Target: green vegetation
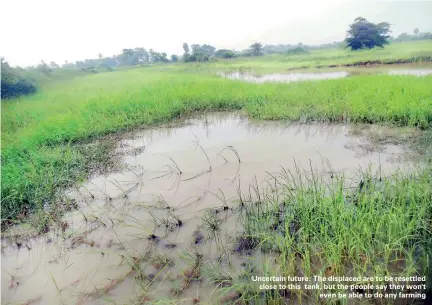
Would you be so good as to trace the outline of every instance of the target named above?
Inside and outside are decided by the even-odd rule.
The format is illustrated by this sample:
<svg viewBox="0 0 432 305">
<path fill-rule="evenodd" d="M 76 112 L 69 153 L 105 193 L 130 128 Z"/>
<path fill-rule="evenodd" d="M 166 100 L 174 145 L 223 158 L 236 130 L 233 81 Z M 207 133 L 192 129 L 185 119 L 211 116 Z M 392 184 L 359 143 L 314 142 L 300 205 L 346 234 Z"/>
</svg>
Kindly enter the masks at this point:
<svg viewBox="0 0 432 305">
<path fill-rule="evenodd" d="M 242 227 L 243 235 L 237 238 L 236 250 L 242 254 L 253 253 L 243 271 L 233 275 L 225 272 L 216 264 L 204 264 L 203 269 L 211 269 L 206 273 L 214 283 L 225 285 L 220 290 L 230 297 L 221 298 L 217 303 L 230 304 L 243 304 L 264 299 L 274 304 L 284 304 L 287 299 L 308 301 L 314 304 L 320 303 L 319 293 L 349 293 L 346 289 L 326 289 L 314 290 L 300 290 L 282 289 L 260 290 L 257 283 L 250 281 L 252 276 L 282 276 L 287 278 L 299 275 L 312 278 L 317 275 L 328 277 L 333 276 L 369 277 L 382 276 L 408 276 L 428 274 L 432 244 L 431 226 L 432 220 L 432 177 L 429 170 L 418 170 L 413 172 L 410 177 L 399 172 L 387 179 L 372 175 L 371 171 L 361 172 L 359 176 L 360 184 L 356 189 L 351 187 L 349 180 L 337 174 L 325 179 L 297 168 L 294 172 L 283 169 L 281 173 L 274 178 L 272 191 L 260 194 L 261 200 L 249 201 L 244 197 L 239 200 L 244 204 L 238 211 L 238 220 Z M 360 285 L 369 283 L 367 281 L 358 280 L 345 283 Z M 293 281 L 283 281 L 268 284 L 303 284 Z M 266 253 L 275 259 L 259 262 Z M 381 304 L 394 304 L 388 300 Z M 373 284 L 385 284 L 385 280 Z M 373 293 L 378 290 L 372 290 L 368 293 Z M 339 304 L 334 298 L 334 304 Z M 318 282 L 313 280 L 310 284 Z"/>
<path fill-rule="evenodd" d="M 390 35 L 387 34 L 390 32 L 390 24 L 387 22 L 383 22 L 375 24 L 362 17 L 359 17 L 354 20 L 354 23 L 350 25 L 350 29 L 348 31 L 348 36 L 346 39 L 347 47 L 351 47 L 351 50 L 367 49 L 371 49 L 377 47 L 383 48 L 385 44 L 389 44 Z"/>
<path fill-rule="evenodd" d="M 198 63 L 207 69 L 215 70 L 236 69 L 252 69 L 256 72 L 281 71 L 292 69 L 315 67 L 329 67 L 358 65 L 432 62 L 432 42 L 426 38 L 402 43 L 394 42 L 386 49 L 353 52 L 345 50 L 342 43 L 337 42 L 320 46 L 308 46 L 301 43 L 294 45 L 264 45 L 258 41 L 253 44 L 247 50 L 239 51 L 223 49 L 217 50 L 213 46 L 205 44 L 193 44 L 190 49 L 187 43 L 183 44 L 184 53 L 181 61 L 187 63 Z M 66 62 L 61 66 L 54 62 L 47 64 L 43 61 L 35 67 L 23 68 L 12 68 L 2 57 L 2 99 L 33 93 L 42 86 L 61 80 L 66 80 L 79 76 L 134 67 L 147 67 L 155 65 L 164 65 L 170 72 L 173 65 L 180 61 L 179 55 L 172 55 L 169 60 L 165 52 L 157 52 L 152 49 L 136 48 L 132 49 L 123 49 L 121 54 L 105 58 L 100 52 L 97 59 L 89 59 L 72 63 Z M 361 48 L 372 47 L 370 38 L 360 42 Z M 195 65 L 193 71 L 197 70 Z"/>
<path fill-rule="evenodd" d="M 1 99 L 7 98 L 30 94 L 36 92 L 36 87 L 23 75 L 16 69 L 14 69 L 1 57 Z"/>
<path fill-rule="evenodd" d="M 293 54 L 290 52 L 283 54 L 272 54 L 264 56 L 250 57 L 241 57 L 229 60 L 222 60 L 210 63 L 200 63 L 198 68 L 202 70 L 220 71 L 223 70 L 251 70 L 258 73 L 283 72 L 294 69 L 321 67 L 333 67 L 349 65 L 355 65 L 364 66 L 368 64 L 377 64 L 381 63 L 386 64 L 428 62 L 432 62 L 432 40 L 423 40 L 397 43 L 393 43 L 383 49 L 377 48 L 370 50 L 363 50 L 353 51 L 343 48 L 317 49 L 308 51 L 308 53 Z M 197 70 L 197 65 L 190 65 L 192 71 Z M 182 66 L 178 68 L 183 68 L 186 66 Z M 173 69 L 171 67 L 166 69 Z"/>
<path fill-rule="evenodd" d="M 184 52 L 183 57 L 183 61 L 186 62 L 198 62 L 209 61 L 210 58 L 214 55 L 216 48 L 210 45 L 204 44 L 205 45 L 193 44 L 191 46 L 192 51 L 190 55 L 190 50 L 188 44 L 184 42 L 183 46 Z"/>
<path fill-rule="evenodd" d="M 397 37 L 392 40 L 394 41 L 406 41 L 419 40 L 423 40 L 432 39 L 432 33 L 430 32 L 420 32 L 418 28 L 415 28 L 413 31 L 413 35 L 411 35 L 407 33 L 402 33 Z"/>
<path fill-rule="evenodd" d="M 75 263 L 88 245 L 102 260 L 107 253 L 121 257 L 118 269 L 129 264 L 127 272 L 119 279 L 110 278 L 105 288 L 80 293 L 77 284 L 87 285 L 87 270 L 75 281 L 60 285 L 50 271 L 50 276 L 59 297 L 66 290 L 69 298 L 82 293 L 76 304 L 102 298 L 115 304 L 108 292 L 128 278 L 128 286 L 135 280 L 140 305 L 157 298 L 156 304 L 176 304 L 172 297 L 190 298 L 183 293 L 196 281 L 203 281 L 191 303 L 199 305 L 202 286 L 213 284 L 210 303 L 223 304 L 286 304 L 287 300 L 300 304 L 345 304 L 351 302 L 334 297 L 331 301 L 320 297 L 321 293 L 348 293 L 347 289 L 261 289 L 251 276 L 309 277 L 315 282 L 314 276 L 351 276 L 358 277 L 427 275 L 428 299 L 432 293 L 432 76 L 358 75 L 332 80 L 256 84 L 222 78 L 217 73 L 251 71 L 256 74 L 310 68 L 314 69 L 411 63 L 432 64 L 432 33 L 414 29 L 412 35 L 403 32 L 396 39 L 390 36 L 390 22 L 375 24 L 360 16 L 348 28 L 346 40 L 321 45 L 287 44 L 269 45 L 256 41 L 243 51 L 220 49 L 208 44 L 183 44 L 183 54 L 179 56 L 142 47 L 126 48 L 116 55 L 97 54 L 97 58 L 59 64 L 50 62 L 27 68 L 11 67 L 2 57 L 1 64 L 1 176 L 1 229 L 23 222 L 34 231 L 7 235 L 19 250 L 24 244 L 17 236 L 45 233 L 54 227 L 58 238 L 47 242 L 71 241 L 70 245 L 61 244 L 62 252 L 81 246 L 70 264 L 66 258 L 64 271 Z M 280 173 L 267 173 L 269 178 L 260 186 L 256 177 L 247 188 L 242 188 L 239 165 L 247 163 L 231 143 L 216 155 L 229 162 L 221 153 L 230 151 L 239 166 L 231 184 L 236 187 L 238 198 L 227 197 L 221 189 L 215 192 L 205 189 L 202 196 L 189 196 L 190 188 L 184 191 L 189 198 L 182 202 L 168 203 L 161 194 L 148 194 L 156 197 L 157 205 L 135 202 L 135 187 L 140 195 L 147 176 L 133 172 L 138 181 L 127 181 L 127 189 L 117 182 L 119 194 L 111 195 L 104 187 L 102 200 L 86 189 L 88 195 L 76 190 L 90 209 L 94 207 L 90 201 L 106 200 L 110 207 L 88 212 L 80 208 L 81 203 L 67 197 L 65 191 L 84 182 L 92 175 L 118 170 L 122 166 L 116 133 L 184 119 L 194 114 L 213 111 L 238 111 L 258 120 L 279 120 L 291 122 L 358 123 L 390 125 L 385 132 L 376 132 L 360 124 L 350 130 L 352 134 L 367 136 L 372 144 L 406 144 L 417 154 L 409 161 L 418 161 L 412 171 L 397 171 L 388 176 L 366 170 L 360 170 L 356 179 L 348 178 L 325 161 L 328 167 L 323 172 L 309 168 L 281 169 Z M 213 171 L 215 167 L 196 136 L 195 148 L 201 150 L 208 163 L 208 168 L 193 177 L 182 179 L 182 169 L 170 155 L 167 174 L 148 179 L 155 180 L 165 176 L 176 176 L 178 182 L 192 180 Z M 220 205 L 215 208 L 191 209 L 192 217 L 178 212 L 191 200 L 195 204 L 203 203 L 205 195 L 213 195 Z M 6 285 L 12 294 L 21 281 L 22 275 L 8 274 L 10 282 Z M 225 235 L 225 221 L 241 230 L 234 236 Z M 79 210 L 72 220 L 61 217 L 72 208 Z M 200 222 L 192 234 L 178 234 L 180 229 L 194 227 Z M 141 146 L 127 149 L 137 155 L 147 147 Z M 97 245 L 93 239 L 101 232 L 104 242 Z M 378 304 L 392 304 L 393 300 L 369 300 Z M 45 295 L 25 302 L 45 302 Z M 370 284 L 365 279 L 343 284 Z M 173 285 L 159 295 L 161 284 Z M 49 257 L 48 263 L 59 263 L 60 259 Z M 115 231 L 123 226 L 128 229 L 120 235 Z M 424 287 L 407 291 L 426 293 Z M 373 284 L 388 284 L 395 281 L 381 280 Z M 291 281 L 265 284 L 300 284 Z M 133 238 L 130 244 L 120 238 L 126 236 Z M 202 246 L 214 252 L 203 255 Z M 174 201 L 180 201 L 176 188 Z M 145 221 L 142 212 L 152 216 Z M 177 267 L 178 258 L 186 263 Z M 82 215 L 84 226 L 77 225 Z M 89 255 L 90 265 L 96 261 Z M 188 246 L 185 240 L 192 237 Z"/>
<path fill-rule="evenodd" d="M 113 72 L 97 73 L 91 67 L 84 71 L 61 69 L 44 64 L 25 73 L 37 73 L 41 89 L 33 95 L 2 101 L 2 110 L 2 225 L 29 221 L 38 232 L 46 232 L 51 223 L 59 221 L 65 210 L 76 208 L 76 204 L 64 198 L 64 190 L 86 180 L 90 174 L 116 169 L 119 163 L 114 152 L 116 142 L 109 139 L 98 140 L 94 145 L 88 143 L 102 136 L 142 126 L 151 126 L 183 118 L 197 112 L 240 110 L 254 119 L 341 123 L 372 123 L 417 128 L 418 138 L 408 140 L 411 147 L 427 157 L 421 167 L 410 173 L 398 172 L 389 177 L 373 176 L 370 171 L 360 172 L 358 183 L 353 187 L 352 181 L 330 170 L 329 176 L 324 178 L 297 170 L 293 172 L 283 169 L 268 182 L 272 192 L 265 192 L 256 185 L 251 186 L 249 197 L 239 191 L 239 198 L 234 201 L 226 200 L 222 190 L 214 195 L 224 203 L 218 212 L 205 212 L 202 224 L 208 238 L 216 242 L 220 258 L 232 256 L 232 251 L 249 256 L 240 273 L 226 273 L 220 261 L 203 261 L 201 253 L 184 251 L 180 256 L 188 266 L 173 284 L 171 293 L 179 297 L 195 280 L 204 279 L 216 285 L 217 304 L 245 304 L 265 299 L 274 304 L 284 303 L 287 299 L 319 303 L 319 291 L 260 290 L 250 279 L 253 275 L 309 276 L 317 275 L 334 276 L 429 275 L 428 288 L 431 292 L 432 206 L 432 180 L 430 164 L 432 151 L 432 76 L 359 75 L 342 79 L 310 82 L 252 84 L 218 77 L 215 72 L 235 70 L 251 70 L 263 73 L 303 67 L 331 66 L 404 61 L 431 61 L 431 41 L 416 41 L 407 43 L 395 43 L 384 49 L 351 52 L 345 49 L 307 50 L 300 47 L 284 54 L 235 58 L 229 50 L 216 51 L 207 45 L 184 45 L 185 53 L 194 62 L 166 65 L 166 54 L 150 50 L 149 57 L 158 58 L 158 64 L 119 69 Z M 221 235 L 225 211 L 234 211 L 243 233 L 230 246 Z M 149 260 L 155 269 L 161 270 L 175 261 L 159 253 Z M 182 227 L 183 221 L 173 209 L 169 219 L 158 220 L 166 227 Z M 130 259 L 135 281 L 145 281 L 136 257 Z M 124 49 L 124 60 L 133 63 L 137 61 L 137 50 Z M 195 245 L 205 242 L 201 232 L 194 233 Z M 212 52 L 227 60 L 207 62 Z M 148 230 L 148 240 L 156 242 L 160 237 Z M 270 254 L 275 261 L 262 262 L 262 257 Z M 234 147 L 228 146 L 240 163 L 240 157 Z M 263 49 L 259 44 L 254 55 L 260 55 Z M 160 297 L 142 290 L 143 295 Z M 54 75 L 65 75 L 53 82 Z M 65 229 L 68 225 L 60 222 L 60 227 Z M 404 141 L 407 137 L 402 136 L 396 141 Z M 173 62 L 179 61 L 178 57 L 171 57 Z M 33 211 L 37 217 L 28 217 Z"/>
<path fill-rule="evenodd" d="M 250 53 L 251 55 L 256 56 L 263 55 L 263 50 L 262 52 L 263 47 L 261 42 L 254 42 L 250 47 Z"/>
<path fill-rule="evenodd" d="M 270 83 L 259 85 L 221 79 L 216 76 L 195 75 L 182 72 L 160 72 L 157 67 L 150 69 L 139 69 L 92 75 L 54 84 L 31 96 L 2 103 L 2 219 L 16 217 L 23 207 L 31 208 L 40 207 L 46 202 L 53 202 L 58 191 L 80 179 L 85 178 L 88 173 L 88 156 L 81 153 L 74 144 L 79 141 L 141 125 L 152 125 L 164 122 L 199 111 L 230 110 L 242 109 L 254 118 L 312 121 L 390 123 L 400 126 L 416 126 L 423 129 L 430 128 L 432 120 L 432 77 L 396 76 L 375 75 L 325 81 L 284 84 Z"/>
<path fill-rule="evenodd" d="M 342 42 L 336 42 L 320 45 L 304 45 L 300 42 L 296 45 L 264 45 L 260 42 L 255 42 L 247 49 L 240 51 L 221 49 L 217 50 L 214 46 L 206 44 L 192 44 L 190 49 L 188 43 L 183 43 L 184 53 L 181 60 L 185 63 L 198 62 L 211 62 L 231 59 L 237 57 L 256 57 L 267 54 L 283 54 L 278 57 L 268 59 L 271 61 L 276 60 L 278 69 L 291 69 L 313 67 L 334 67 L 342 65 L 394 64 L 432 61 L 431 48 L 431 32 L 421 33 L 418 28 L 413 29 L 414 36 L 403 33 L 395 39 L 390 36 L 390 25 L 387 21 L 375 24 L 362 17 L 357 17 L 347 31 L 348 37 Z M 97 59 L 87 59 L 73 63 L 67 61 L 61 66 L 51 60 L 49 65 L 42 61 L 38 66 L 25 69 L 19 68 L 12 68 L 2 59 L 2 86 L 1 95 L 3 99 L 34 93 L 44 78 L 54 80 L 65 74 L 71 79 L 77 72 L 96 73 L 103 71 L 113 71 L 116 67 L 145 66 L 161 63 L 175 63 L 179 62 L 179 56 L 172 54 L 168 60 L 167 53 L 139 47 L 136 48 L 124 48 L 120 54 L 106 57 L 100 52 Z M 396 43 L 392 48 L 383 52 L 372 52 L 357 54 L 340 51 L 327 52 L 330 49 L 348 47 L 353 51 L 364 49 L 370 50 L 376 47 L 384 48 L 391 41 L 421 41 L 421 43 L 400 45 Z M 231 65 L 232 69 L 243 68 L 242 66 Z M 256 64 L 261 61 L 251 60 Z M 319 50 L 326 50 L 322 54 Z M 318 51 L 311 54 L 310 51 Z M 238 65 L 242 61 L 236 61 Z M 251 63 L 247 59 L 247 64 Z M 409 50 L 410 45 L 413 49 Z"/>
</svg>

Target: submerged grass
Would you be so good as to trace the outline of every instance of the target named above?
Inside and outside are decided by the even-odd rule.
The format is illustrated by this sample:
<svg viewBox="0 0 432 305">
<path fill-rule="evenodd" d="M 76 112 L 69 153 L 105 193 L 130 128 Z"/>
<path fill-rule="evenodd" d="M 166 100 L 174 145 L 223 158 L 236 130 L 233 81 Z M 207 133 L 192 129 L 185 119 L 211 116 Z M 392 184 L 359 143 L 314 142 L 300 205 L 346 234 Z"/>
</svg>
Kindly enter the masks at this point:
<svg viewBox="0 0 432 305">
<path fill-rule="evenodd" d="M 55 84 L 32 96 L 2 102 L 2 220 L 15 219 L 24 209 L 31 209 L 52 203 L 57 199 L 58 192 L 106 166 L 108 146 L 97 145 L 85 151 L 76 144 L 81 141 L 143 125 L 154 125 L 201 111 L 242 110 L 254 118 L 272 120 L 347 122 L 389 123 L 401 126 L 416 126 L 426 130 L 432 125 L 432 76 L 421 77 L 409 76 L 358 76 L 345 79 L 284 84 L 251 84 L 222 79 L 215 76 L 197 75 L 181 72 L 173 66 L 170 72 L 162 72 L 157 68 L 136 69 L 93 75 Z"/>
<path fill-rule="evenodd" d="M 423 152 L 429 160 L 432 153 L 432 76 L 425 77 L 376 75 L 334 80 L 285 84 L 251 84 L 222 79 L 209 75 L 194 75 L 181 70 L 192 66 L 181 66 L 148 68 L 94 75 L 53 85 L 32 96 L 2 103 L 2 223 L 24 220 L 32 209 L 37 209 L 42 215 L 36 225 L 41 233 L 72 203 L 61 204 L 61 191 L 92 174 L 116 168 L 115 141 L 103 141 L 95 145 L 83 143 L 95 137 L 143 125 L 154 125 L 185 116 L 198 111 L 243 110 L 253 118 L 262 119 L 393 124 L 427 130 L 409 139 L 412 147 Z M 251 280 L 251 276 L 314 276 L 341 276 L 428 275 L 428 293 L 432 294 L 432 175 L 430 163 L 408 174 L 398 172 L 389 177 L 374 176 L 368 171 L 359 173 L 359 184 L 354 187 L 345 177 L 330 170 L 329 178 L 325 180 L 309 172 L 282 170 L 280 174 L 269 174 L 271 192 L 263 192 L 255 178 L 249 189 L 249 196 L 241 191 L 239 178 L 238 194 L 240 203 L 230 208 L 222 190 L 214 194 L 222 203 L 222 210 L 233 209 L 243 233 L 236 237 L 233 251 L 247 259 L 241 272 L 226 272 L 220 260 L 207 261 L 197 252 L 182 252 L 179 256 L 188 266 L 181 272 L 180 283 L 173 283 L 172 295 L 180 295 L 196 281 L 205 280 L 216 285 L 211 301 L 216 304 L 286 304 L 288 300 L 312 304 L 324 303 L 319 296 L 320 290 L 291 289 L 277 290 L 261 290 Z M 129 253 L 125 248 L 131 271 L 140 282 L 143 302 L 155 296 L 148 288 L 175 261 L 162 253 L 148 260 L 146 252 L 140 256 Z M 220 256 L 228 254 L 221 236 L 223 222 L 215 211 L 208 211 L 201 220 L 207 238 L 199 231 L 194 231 L 192 245 L 197 248 L 210 239 L 214 239 Z M 166 218 L 154 218 L 155 224 L 169 228 L 180 228 L 184 222 L 160 196 L 161 208 L 170 210 Z M 294 60 L 299 66 L 307 62 L 324 64 L 331 57 L 316 52 Z M 366 59 L 371 53 L 362 52 L 355 58 L 336 50 L 331 61 L 341 63 Z M 223 159 L 241 162 L 239 154 L 231 145 L 218 153 Z M 158 272 L 147 281 L 138 264 L 147 260 Z M 136 219 L 151 241 L 155 243 L 160 239 Z M 167 167 L 180 177 L 182 172 L 174 160 L 168 157 L 172 164 Z M 249 59 L 246 64 L 252 67 L 264 59 Z M 390 136 L 376 135 L 376 142 L 386 142 Z M 49 205 L 59 207 L 48 214 L 42 212 Z M 275 63 L 266 66 L 273 69 L 284 56 L 279 56 Z M 347 301 L 334 299 L 324 302 L 339 304 Z M 209 172 L 212 168 L 206 152 L 197 142 L 209 163 Z M 246 65 L 240 61 L 234 61 L 232 67 Z M 121 280 L 111 281 L 107 289 L 111 288 Z M 222 63 L 216 63 L 211 69 L 218 69 Z M 392 300 L 373 300 L 383 304 Z M 198 303 L 201 298 L 198 294 L 193 302 Z M 177 304 L 174 300 L 158 302 Z M 385 48 L 382 55 L 390 59 Z M 405 142 L 407 138 L 401 136 L 398 141 Z M 59 292 L 55 279 L 50 277 Z"/>
</svg>

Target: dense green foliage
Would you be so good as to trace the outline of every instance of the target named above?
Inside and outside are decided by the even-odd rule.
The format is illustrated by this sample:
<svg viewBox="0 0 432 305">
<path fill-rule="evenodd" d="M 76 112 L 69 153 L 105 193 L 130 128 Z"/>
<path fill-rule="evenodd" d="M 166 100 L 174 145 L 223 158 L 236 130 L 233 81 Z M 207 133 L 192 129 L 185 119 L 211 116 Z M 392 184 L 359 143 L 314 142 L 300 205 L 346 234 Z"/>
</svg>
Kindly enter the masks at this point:
<svg viewBox="0 0 432 305">
<path fill-rule="evenodd" d="M 258 56 L 263 55 L 263 46 L 261 42 L 254 42 L 250 47 L 250 54 L 254 56 Z"/>
<path fill-rule="evenodd" d="M 192 44 L 191 46 L 192 52 L 193 53 L 189 54 L 189 47 L 186 48 L 184 47 L 185 52 L 183 56 L 183 60 L 186 62 L 198 62 L 207 61 L 214 55 L 216 48 L 212 46 L 206 44 L 202 45 L 196 44 Z"/>
<path fill-rule="evenodd" d="M 216 57 L 228 59 L 228 58 L 232 58 L 236 56 L 235 52 L 231 50 L 223 49 L 218 49 L 214 54 Z"/>
<path fill-rule="evenodd" d="M 387 34 L 390 32 L 390 24 L 387 22 L 383 22 L 375 24 L 362 17 L 359 17 L 354 20 L 354 23 L 350 25 L 348 32 L 348 36 L 346 39 L 347 46 L 351 48 L 351 50 L 367 49 L 371 49 L 375 47 L 379 47 L 383 48 L 385 44 L 389 44 L 388 39 L 391 37 Z"/>
<path fill-rule="evenodd" d="M 2 58 L 1 61 L 1 97 L 2 99 L 20 96 L 21 95 L 25 95 L 33 93 L 36 91 L 36 86 L 17 69 L 10 67 L 8 63 Z"/>
</svg>

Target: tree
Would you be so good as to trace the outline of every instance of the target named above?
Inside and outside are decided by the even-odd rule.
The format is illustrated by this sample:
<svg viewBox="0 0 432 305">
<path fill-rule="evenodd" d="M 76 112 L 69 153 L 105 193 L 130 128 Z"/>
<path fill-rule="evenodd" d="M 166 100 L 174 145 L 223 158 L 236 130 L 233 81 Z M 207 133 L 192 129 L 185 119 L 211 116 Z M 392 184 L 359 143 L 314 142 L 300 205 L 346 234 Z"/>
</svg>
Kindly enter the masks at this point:
<svg viewBox="0 0 432 305">
<path fill-rule="evenodd" d="M 143 64 L 144 63 L 148 63 L 150 60 L 150 55 L 148 51 L 144 48 L 137 48 L 133 49 L 133 54 L 131 59 L 131 63 L 135 65 L 139 63 Z"/>
<path fill-rule="evenodd" d="M 178 56 L 174 54 L 172 55 L 171 56 L 171 61 L 173 62 L 177 62 L 178 60 Z"/>
<path fill-rule="evenodd" d="M 231 50 L 225 49 L 218 49 L 214 54 L 215 56 L 220 58 L 224 58 L 226 59 L 235 57 L 235 53 Z"/>
<path fill-rule="evenodd" d="M 102 54 L 100 53 L 98 53 L 98 58 L 101 59 L 102 58 Z"/>
<path fill-rule="evenodd" d="M 185 55 L 189 55 L 190 50 L 188 45 L 187 43 L 183 43 L 183 47 L 184 53 Z"/>
<path fill-rule="evenodd" d="M 120 61 L 125 65 L 133 65 L 133 59 L 134 51 L 131 49 L 124 49 L 123 48 L 122 53 L 120 56 Z"/>
<path fill-rule="evenodd" d="M 417 29 L 416 27 L 413 31 L 414 34 L 417 35 L 418 35 L 419 31 L 418 27 Z"/>
<path fill-rule="evenodd" d="M 208 56 L 206 59 L 206 55 L 204 51 L 200 45 L 198 44 L 192 44 L 191 47 L 192 51 L 192 55 L 190 59 L 190 61 L 204 61 L 208 60 Z"/>
<path fill-rule="evenodd" d="M 159 62 L 169 62 L 168 58 L 167 57 L 167 53 L 163 52 L 162 53 L 154 51 L 153 49 L 149 49 L 150 58 L 150 62 L 158 63 Z"/>
<path fill-rule="evenodd" d="M 205 44 L 201 46 L 200 45 L 200 49 L 202 53 L 209 56 L 213 55 L 216 49 L 216 48 L 210 45 Z"/>
<path fill-rule="evenodd" d="M 254 43 L 250 46 L 251 54 L 255 56 L 257 56 L 262 55 L 262 51 L 263 47 L 261 42 L 256 42 Z"/>
<path fill-rule="evenodd" d="M 188 53 L 190 53 L 190 51 L 189 47 L 187 43 L 183 43 L 183 48 L 184 52 L 183 57 L 184 62 L 194 61 L 194 57 L 193 59 L 192 56 Z"/>
<path fill-rule="evenodd" d="M 207 61 L 214 55 L 216 48 L 210 45 L 205 44 L 201 45 L 197 44 L 192 44 L 190 50 L 187 43 L 184 43 L 183 46 L 184 51 L 183 60 L 186 62 L 190 62 L 197 61 L 201 62 L 203 61 Z"/>
<path fill-rule="evenodd" d="M 59 69 L 60 67 L 58 64 L 53 61 L 51 61 L 49 66 L 50 66 L 51 69 Z"/>
<path fill-rule="evenodd" d="M 161 53 L 159 53 L 159 57 L 161 62 L 167 62 L 169 61 L 167 57 L 167 53 L 163 52 Z"/>
<path fill-rule="evenodd" d="M 49 74 L 53 71 L 52 70 L 43 60 L 41 62 L 36 68 L 37 71 L 47 75 L 51 75 Z"/>
<path fill-rule="evenodd" d="M 371 49 L 375 47 L 379 47 L 383 48 L 387 44 L 390 37 L 388 34 L 390 31 L 390 24 L 387 22 L 383 22 L 375 24 L 362 17 L 357 17 L 354 21 L 347 32 L 347 37 L 344 41 L 347 43 L 347 47 L 351 47 L 351 50 L 366 49 L 364 48 Z"/>
</svg>

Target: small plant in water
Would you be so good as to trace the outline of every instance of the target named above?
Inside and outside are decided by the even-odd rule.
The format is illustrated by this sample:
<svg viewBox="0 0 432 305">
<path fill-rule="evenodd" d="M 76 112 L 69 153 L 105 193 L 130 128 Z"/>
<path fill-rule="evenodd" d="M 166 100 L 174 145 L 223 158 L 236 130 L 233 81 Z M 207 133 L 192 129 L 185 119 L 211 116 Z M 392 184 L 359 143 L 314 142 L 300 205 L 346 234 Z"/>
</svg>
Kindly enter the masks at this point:
<svg viewBox="0 0 432 305">
<path fill-rule="evenodd" d="M 220 221 L 216 215 L 210 211 L 207 211 L 203 217 L 203 224 L 205 229 L 206 229 L 209 236 L 210 237 L 212 237 L 220 231 Z"/>
</svg>

